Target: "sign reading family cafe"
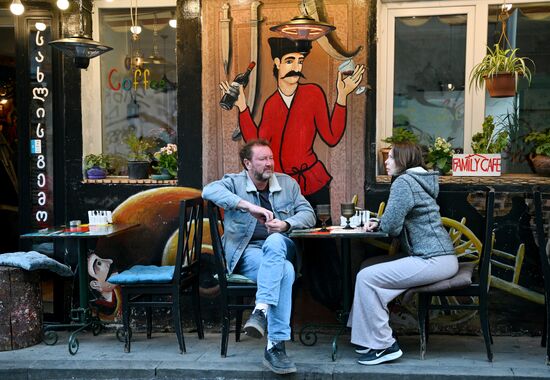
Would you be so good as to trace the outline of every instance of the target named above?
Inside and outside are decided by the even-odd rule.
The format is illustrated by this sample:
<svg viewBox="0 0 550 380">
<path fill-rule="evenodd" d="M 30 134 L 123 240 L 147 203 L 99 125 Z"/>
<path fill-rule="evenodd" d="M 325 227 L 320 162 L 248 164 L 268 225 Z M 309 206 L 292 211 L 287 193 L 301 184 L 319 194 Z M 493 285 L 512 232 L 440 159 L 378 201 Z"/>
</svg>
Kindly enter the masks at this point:
<svg viewBox="0 0 550 380">
<path fill-rule="evenodd" d="M 452 160 L 452 170 L 453 176 L 501 176 L 501 154 L 454 154 Z"/>
</svg>

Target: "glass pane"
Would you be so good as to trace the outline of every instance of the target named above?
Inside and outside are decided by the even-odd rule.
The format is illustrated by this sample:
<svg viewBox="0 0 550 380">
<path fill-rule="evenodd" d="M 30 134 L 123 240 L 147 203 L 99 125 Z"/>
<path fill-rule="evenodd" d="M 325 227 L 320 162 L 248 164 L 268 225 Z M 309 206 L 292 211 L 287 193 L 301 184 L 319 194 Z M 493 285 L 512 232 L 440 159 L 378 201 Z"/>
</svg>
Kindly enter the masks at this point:
<svg viewBox="0 0 550 380">
<path fill-rule="evenodd" d="M 115 174 L 126 174 L 126 160 L 130 152 L 125 141 L 128 135 L 134 133 L 138 138 L 147 139 L 152 145 L 148 152 L 149 156 L 168 143 L 176 143 L 177 94 L 176 89 L 176 30 L 169 25 L 169 20 L 173 18 L 175 8 L 138 8 L 138 20 L 142 30 L 137 40 L 133 39 L 130 30 L 132 24 L 129 9 L 100 9 L 100 38 L 102 42 L 115 48 L 110 52 L 101 56 L 101 83 L 103 152 L 115 156 Z"/>
<path fill-rule="evenodd" d="M 512 145 L 512 155 L 516 161 L 522 162 L 531 147 L 524 142 L 524 135 L 533 130 L 543 130 L 549 127 L 548 120 L 550 120 L 550 56 L 548 52 L 550 37 L 550 2 L 524 4 L 514 4 L 509 17 L 506 28 L 508 39 L 512 48 L 518 48 L 517 56 L 522 57 L 526 56 L 533 60 L 535 67 L 530 87 L 526 79 L 521 79 L 518 85 L 516 98 L 491 98 L 487 92 L 485 114 L 487 116 L 493 116 L 497 128 L 503 128 L 515 127 L 516 138 L 518 143 Z M 500 4 L 489 7 L 488 45 L 493 45 L 499 41 L 501 30 L 501 25 L 497 18 L 500 11 Z M 511 168 L 513 172 L 529 171 L 528 166 L 525 164 L 521 166 L 515 165 Z"/>
<path fill-rule="evenodd" d="M 463 14 L 451 15 L 396 18 L 395 38 L 394 94 L 393 127 L 405 127 L 413 131 L 419 137 L 422 144 L 429 144 L 437 137 L 450 138 L 454 148 L 463 149 L 464 129 L 464 105 L 466 30 L 467 15 Z"/>
</svg>

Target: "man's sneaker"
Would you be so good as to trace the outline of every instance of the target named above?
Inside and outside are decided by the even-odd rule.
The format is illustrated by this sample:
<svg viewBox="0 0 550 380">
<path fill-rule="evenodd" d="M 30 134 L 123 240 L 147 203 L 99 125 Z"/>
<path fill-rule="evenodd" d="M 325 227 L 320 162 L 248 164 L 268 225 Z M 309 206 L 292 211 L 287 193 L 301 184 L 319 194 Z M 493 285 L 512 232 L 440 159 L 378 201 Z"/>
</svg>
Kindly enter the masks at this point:
<svg viewBox="0 0 550 380">
<path fill-rule="evenodd" d="M 285 348 L 284 341 L 281 341 L 268 350 L 266 347 L 264 354 L 263 364 L 272 371 L 277 374 L 287 374 L 296 372 L 296 367 L 294 363 L 290 360 L 286 354 Z"/>
<path fill-rule="evenodd" d="M 244 330 L 247 335 L 256 338 L 262 338 L 265 334 L 267 327 L 267 320 L 265 314 L 262 310 L 257 309 L 252 313 L 247 321 L 244 326 Z"/>
<path fill-rule="evenodd" d="M 397 359 L 403 355 L 403 353 L 400 349 L 396 341 L 392 346 L 384 349 L 372 349 L 366 354 L 361 357 L 358 361 L 359 364 L 368 365 L 374 365 L 390 361 Z"/>
<path fill-rule="evenodd" d="M 363 354 L 361 355 L 367 354 L 372 350 L 371 348 L 360 346 L 357 345 L 355 351 L 358 354 Z"/>
</svg>

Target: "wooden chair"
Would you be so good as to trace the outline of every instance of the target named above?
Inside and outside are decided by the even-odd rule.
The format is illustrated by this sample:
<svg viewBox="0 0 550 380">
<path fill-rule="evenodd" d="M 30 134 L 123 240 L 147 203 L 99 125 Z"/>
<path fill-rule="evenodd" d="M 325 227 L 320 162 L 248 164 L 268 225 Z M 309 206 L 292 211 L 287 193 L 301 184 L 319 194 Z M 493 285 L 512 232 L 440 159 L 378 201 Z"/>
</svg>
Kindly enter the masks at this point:
<svg viewBox="0 0 550 380">
<path fill-rule="evenodd" d="M 535 188 L 533 192 L 533 196 L 535 212 L 535 219 L 538 245 L 539 247 L 539 255 L 543 274 L 544 288 L 544 298 L 546 310 L 541 341 L 541 346 L 546 346 L 546 356 L 545 361 L 548 366 L 550 363 L 550 346 L 549 342 L 550 324 L 550 274 L 550 265 L 547 253 L 546 238 L 544 227 L 544 222 L 542 212 L 542 196 L 539 188 Z"/>
<path fill-rule="evenodd" d="M 120 285 L 122 297 L 123 317 L 123 325 L 125 341 L 125 352 L 130 352 L 130 348 L 132 333 L 130 326 L 130 308 L 142 306 L 146 308 L 147 338 L 151 338 L 152 324 L 152 317 L 151 313 L 153 307 L 170 307 L 173 313 L 174 325 L 181 353 L 186 352 L 182 328 L 180 309 L 180 298 L 185 290 L 190 289 L 193 303 L 194 316 L 199 338 L 204 338 L 199 299 L 199 272 L 202 237 L 203 211 L 204 207 L 202 198 L 199 197 L 181 201 L 179 215 L 180 219 L 177 250 L 175 266 L 136 265 L 125 271 L 109 278 L 109 282 Z"/>
<path fill-rule="evenodd" d="M 487 193 L 486 200 L 486 212 L 483 245 L 464 224 L 444 218 L 442 222 L 451 228 L 451 237 L 454 241 L 455 250 L 459 260 L 459 272 L 452 278 L 435 283 L 410 289 L 406 292 L 405 297 L 410 297 L 412 293 L 418 293 L 418 320 L 420 336 L 420 343 L 421 359 L 425 357 L 429 326 L 429 310 L 478 310 L 480 317 L 480 321 L 486 347 L 488 360 L 492 361 L 493 355 L 491 347 L 492 341 L 488 316 L 488 299 L 490 262 L 493 239 L 494 207 L 494 190 L 490 189 Z M 448 303 L 432 304 L 432 297 L 444 297 L 456 299 L 463 297 L 468 299 L 477 298 L 478 303 Z M 472 284 L 472 272 L 477 264 L 478 281 Z"/>
<path fill-rule="evenodd" d="M 207 207 L 212 243 L 215 259 L 216 273 L 220 288 L 220 305 L 222 317 L 222 329 L 221 356 L 226 358 L 230 328 L 231 313 L 235 313 L 236 318 L 235 337 L 236 342 L 240 342 L 240 337 L 243 315 L 244 310 L 250 310 L 254 309 L 254 304 L 245 300 L 255 298 L 257 287 L 255 282 L 243 276 L 235 274 L 228 275 L 224 249 L 221 238 L 223 231 L 223 222 L 221 216 L 221 209 L 209 200 Z"/>
</svg>

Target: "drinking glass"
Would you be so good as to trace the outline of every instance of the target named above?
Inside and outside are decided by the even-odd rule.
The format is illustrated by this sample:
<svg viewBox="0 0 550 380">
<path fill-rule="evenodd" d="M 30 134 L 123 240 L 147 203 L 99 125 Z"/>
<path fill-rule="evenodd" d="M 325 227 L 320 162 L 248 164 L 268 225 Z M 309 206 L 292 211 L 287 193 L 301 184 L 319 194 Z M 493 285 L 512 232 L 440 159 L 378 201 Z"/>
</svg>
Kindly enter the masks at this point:
<svg viewBox="0 0 550 380">
<path fill-rule="evenodd" d="M 346 225 L 343 229 L 353 229 L 350 225 L 350 218 L 354 216 L 355 214 L 355 204 L 353 203 L 342 203 L 341 206 L 341 213 L 346 219 Z"/>
<path fill-rule="evenodd" d="M 320 204 L 316 206 L 317 216 L 320 221 L 321 221 L 322 225 L 322 227 L 320 231 L 324 232 L 328 231 L 327 227 L 326 226 L 326 221 L 331 217 L 330 210 L 330 205 L 328 204 Z"/>
</svg>

